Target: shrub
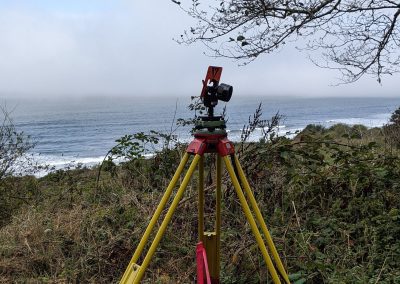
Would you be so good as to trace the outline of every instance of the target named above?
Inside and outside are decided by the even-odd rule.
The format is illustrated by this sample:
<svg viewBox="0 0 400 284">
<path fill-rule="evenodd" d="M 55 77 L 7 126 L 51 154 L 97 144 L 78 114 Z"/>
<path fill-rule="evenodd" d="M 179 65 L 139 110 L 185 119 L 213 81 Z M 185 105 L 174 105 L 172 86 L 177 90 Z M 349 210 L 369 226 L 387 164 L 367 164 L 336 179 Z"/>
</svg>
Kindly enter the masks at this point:
<svg viewBox="0 0 400 284">
<path fill-rule="evenodd" d="M 31 181 L 28 177 L 17 181 L 16 182 L 14 176 L 31 174 L 39 169 L 32 156 L 29 152 L 36 144 L 31 141 L 30 137 L 22 132 L 18 132 L 9 114 L 5 108 L 1 107 L 0 108 L 2 122 L 0 126 L 0 221 L 0 226 L 7 222 L 13 211 L 17 209 L 22 203 L 27 203 L 34 194 L 33 193 L 36 189 L 34 185 L 30 184 Z M 24 183 L 31 186 L 19 186 Z"/>
<path fill-rule="evenodd" d="M 400 106 L 398 109 L 393 112 L 390 118 L 389 123 L 384 126 L 383 130 L 387 143 L 392 147 L 396 148 L 400 148 Z"/>
</svg>

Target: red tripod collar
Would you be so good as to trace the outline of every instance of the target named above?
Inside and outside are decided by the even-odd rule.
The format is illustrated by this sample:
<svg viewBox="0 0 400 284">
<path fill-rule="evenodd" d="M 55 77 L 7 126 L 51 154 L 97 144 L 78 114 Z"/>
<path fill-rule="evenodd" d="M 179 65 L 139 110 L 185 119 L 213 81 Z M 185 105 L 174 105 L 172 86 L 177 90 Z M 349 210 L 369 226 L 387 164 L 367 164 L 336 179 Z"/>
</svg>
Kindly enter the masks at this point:
<svg viewBox="0 0 400 284">
<path fill-rule="evenodd" d="M 186 152 L 190 154 L 195 154 L 202 155 L 205 153 L 219 153 L 221 157 L 223 157 L 235 153 L 234 146 L 232 142 L 228 139 L 226 134 L 195 134 L 195 139 L 188 145 Z"/>
</svg>

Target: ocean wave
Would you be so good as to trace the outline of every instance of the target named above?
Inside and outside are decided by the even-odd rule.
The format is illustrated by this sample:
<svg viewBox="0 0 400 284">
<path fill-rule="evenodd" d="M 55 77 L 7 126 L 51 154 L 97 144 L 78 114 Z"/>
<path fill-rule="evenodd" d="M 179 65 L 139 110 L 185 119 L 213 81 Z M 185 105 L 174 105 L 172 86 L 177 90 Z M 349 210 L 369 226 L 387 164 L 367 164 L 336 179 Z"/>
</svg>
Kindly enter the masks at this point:
<svg viewBox="0 0 400 284">
<path fill-rule="evenodd" d="M 35 173 L 35 176 L 42 177 L 47 174 L 58 170 L 69 169 L 75 169 L 81 167 L 92 168 L 101 164 L 106 156 L 85 157 L 63 156 L 49 155 L 35 154 L 34 157 L 35 161 L 40 165 L 48 167 Z M 155 156 L 155 153 L 147 153 L 143 155 L 146 160 Z M 113 159 L 114 163 L 118 164 L 127 160 L 123 158 Z"/>
<path fill-rule="evenodd" d="M 359 124 L 363 125 L 367 127 L 381 127 L 387 123 L 391 115 L 390 113 L 386 113 L 382 114 L 377 114 L 370 117 L 365 118 L 355 117 L 342 118 L 334 119 L 330 119 L 325 122 L 326 124 L 331 125 L 339 123 L 341 123 L 349 125 L 355 125 Z"/>
<path fill-rule="evenodd" d="M 77 164 L 92 165 L 99 164 L 104 158 L 104 156 L 90 157 L 81 157 L 67 156 L 45 155 L 38 155 L 34 158 L 40 163 L 56 167 L 68 165 L 73 163 Z"/>
</svg>

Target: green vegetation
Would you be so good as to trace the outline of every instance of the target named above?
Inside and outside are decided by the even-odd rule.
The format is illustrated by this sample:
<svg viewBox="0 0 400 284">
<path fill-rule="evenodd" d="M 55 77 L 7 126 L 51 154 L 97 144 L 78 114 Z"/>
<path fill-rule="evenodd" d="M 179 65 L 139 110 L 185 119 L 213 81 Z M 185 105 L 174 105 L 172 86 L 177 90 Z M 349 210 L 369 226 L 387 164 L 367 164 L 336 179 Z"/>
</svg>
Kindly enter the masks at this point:
<svg viewBox="0 0 400 284">
<path fill-rule="evenodd" d="M 36 163 L 29 151 L 34 148 L 35 144 L 28 135 L 17 130 L 6 108 L 0 106 L 0 189 L 0 226 L 6 223 L 8 219 L 12 216 L 14 209 L 18 208 L 21 204 L 26 203 L 30 196 L 36 193 L 35 181 L 29 177 L 18 179 L 14 177 L 32 174 L 44 168 Z M 25 190 L 25 183 L 29 184 L 28 189 Z"/>
<path fill-rule="evenodd" d="M 339 124 L 328 128 L 310 125 L 293 139 L 275 136 L 272 131 L 266 131 L 264 139 L 257 143 L 246 142 L 247 133 L 243 135 L 244 142 L 236 145 L 240 159 L 282 258 L 291 274 L 298 274 L 309 283 L 400 283 L 400 153 L 395 124 L 393 119 L 387 127 L 368 129 L 361 125 L 349 126 Z M 6 207 L 1 206 L 2 221 L 0 229 L 0 282 L 35 283 L 111 283 L 119 280 L 185 149 L 185 145 L 167 146 L 152 158 L 144 159 L 139 144 L 130 144 L 131 137 L 118 141 L 134 148 L 131 160 L 117 166 L 110 160 L 103 164 L 99 180 L 96 186 L 97 169 L 60 170 L 38 179 L 30 176 L 20 177 L 7 176 L 0 180 L 0 190 L 18 193 L 25 200 L 9 199 Z M 195 278 L 195 245 L 197 241 L 197 190 L 195 180 L 189 186 L 146 275 L 146 283 L 192 283 Z M 225 177 L 223 198 L 222 283 L 271 283 L 260 253 L 244 217 L 229 179 Z M 206 180 L 206 212 L 212 212 L 214 185 L 214 161 L 207 159 L 208 166 L 212 169 Z M 252 126 L 262 123 L 272 129 L 276 122 L 264 122 L 256 114 L 246 130 L 251 132 Z M 116 155 L 122 154 L 124 149 L 116 147 Z M 143 143 L 149 140 L 139 135 Z"/>
</svg>

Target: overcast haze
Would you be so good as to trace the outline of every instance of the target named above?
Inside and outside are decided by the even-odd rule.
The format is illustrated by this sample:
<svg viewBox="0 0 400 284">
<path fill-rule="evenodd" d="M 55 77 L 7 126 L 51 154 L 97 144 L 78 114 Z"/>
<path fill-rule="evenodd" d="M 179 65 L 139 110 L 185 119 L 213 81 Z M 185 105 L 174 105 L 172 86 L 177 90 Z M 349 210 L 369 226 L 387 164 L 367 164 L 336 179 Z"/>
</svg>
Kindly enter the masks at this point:
<svg viewBox="0 0 400 284">
<path fill-rule="evenodd" d="M 24 96 L 37 97 L 50 97 L 113 96 L 163 95 L 182 96 L 198 95 L 208 65 L 224 66 L 222 81 L 233 85 L 236 95 L 305 96 L 396 96 L 399 85 L 399 75 L 383 78 L 383 86 L 379 85 L 374 78 L 366 77 L 354 84 L 336 87 L 329 86 L 337 82 L 335 78 L 338 74 L 330 70 L 319 69 L 306 59 L 306 55 L 290 48 L 274 54 L 262 56 L 253 63 L 244 67 L 238 67 L 238 62 L 225 59 L 215 59 L 202 55 L 206 48 L 200 44 L 189 46 L 179 45 L 171 39 L 177 38 L 192 21 L 169 0 L 155 1 L 118 1 L 104 0 L 82 1 L 75 0 L 63 1 L 18 1 L 0 0 L 0 97 Z"/>
</svg>

